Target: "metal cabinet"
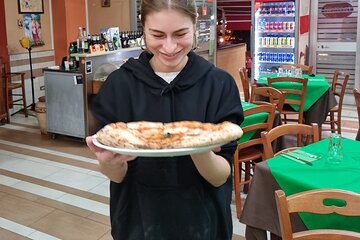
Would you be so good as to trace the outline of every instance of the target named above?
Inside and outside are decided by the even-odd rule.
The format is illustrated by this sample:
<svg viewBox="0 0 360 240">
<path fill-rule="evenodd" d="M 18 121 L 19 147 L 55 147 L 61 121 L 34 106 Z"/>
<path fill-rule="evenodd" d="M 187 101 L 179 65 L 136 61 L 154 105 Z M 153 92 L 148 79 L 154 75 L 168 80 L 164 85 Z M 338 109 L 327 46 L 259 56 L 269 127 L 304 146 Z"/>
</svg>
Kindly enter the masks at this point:
<svg viewBox="0 0 360 240">
<path fill-rule="evenodd" d="M 104 81 L 109 74 L 118 68 L 130 57 L 138 57 L 142 50 L 139 48 L 129 48 L 108 52 L 101 54 L 74 54 L 75 57 L 79 59 L 79 67 L 77 71 L 67 71 L 63 69 L 44 69 L 44 76 L 47 114 L 47 125 L 49 133 L 66 135 L 81 138 L 94 134 L 99 128 L 99 124 L 90 111 L 90 107 L 93 97 L 97 94 L 94 90 L 94 83 L 100 80 Z"/>
<path fill-rule="evenodd" d="M 44 76 L 47 116 L 47 122 L 48 132 L 58 134 L 67 135 L 80 138 L 85 138 L 86 136 L 84 95 L 84 83 L 82 74 L 78 73 L 78 74 L 70 72 L 61 72 L 45 71 Z"/>
</svg>

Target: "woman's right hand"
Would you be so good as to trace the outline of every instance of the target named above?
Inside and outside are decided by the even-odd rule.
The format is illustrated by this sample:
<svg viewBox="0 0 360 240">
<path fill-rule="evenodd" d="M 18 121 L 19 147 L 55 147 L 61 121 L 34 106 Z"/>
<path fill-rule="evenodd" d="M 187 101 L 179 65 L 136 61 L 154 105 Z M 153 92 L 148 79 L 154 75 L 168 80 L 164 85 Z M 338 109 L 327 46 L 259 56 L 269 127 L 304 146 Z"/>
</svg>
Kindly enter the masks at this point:
<svg viewBox="0 0 360 240">
<path fill-rule="evenodd" d="M 86 137 L 86 141 L 87 145 L 89 148 L 94 154 L 99 162 L 100 170 L 100 172 L 107 176 L 110 180 L 119 183 L 123 180 L 126 174 L 128 165 L 127 164 L 128 161 L 134 160 L 137 156 L 130 156 L 118 154 L 112 152 L 96 146 L 94 144 L 91 136 L 87 136 L 89 137 Z"/>
</svg>

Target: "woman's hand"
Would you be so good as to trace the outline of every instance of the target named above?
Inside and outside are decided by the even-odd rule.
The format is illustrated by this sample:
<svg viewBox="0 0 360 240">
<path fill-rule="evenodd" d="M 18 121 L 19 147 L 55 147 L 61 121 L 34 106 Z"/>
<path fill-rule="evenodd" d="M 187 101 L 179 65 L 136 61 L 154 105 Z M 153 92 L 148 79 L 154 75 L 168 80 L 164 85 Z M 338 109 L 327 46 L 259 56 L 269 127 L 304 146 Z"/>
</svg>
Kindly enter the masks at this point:
<svg viewBox="0 0 360 240">
<path fill-rule="evenodd" d="M 110 180 L 118 183 L 122 182 L 126 174 L 128 165 L 127 166 L 127 162 L 135 159 L 137 157 L 133 156 L 130 156 L 118 154 L 112 152 L 98 147 L 93 144 L 91 136 L 87 136 L 89 137 L 86 137 L 86 141 L 87 145 L 89 148 L 94 154 L 99 162 L 100 170 L 100 172 L 107 176 Z"/>
</svg>

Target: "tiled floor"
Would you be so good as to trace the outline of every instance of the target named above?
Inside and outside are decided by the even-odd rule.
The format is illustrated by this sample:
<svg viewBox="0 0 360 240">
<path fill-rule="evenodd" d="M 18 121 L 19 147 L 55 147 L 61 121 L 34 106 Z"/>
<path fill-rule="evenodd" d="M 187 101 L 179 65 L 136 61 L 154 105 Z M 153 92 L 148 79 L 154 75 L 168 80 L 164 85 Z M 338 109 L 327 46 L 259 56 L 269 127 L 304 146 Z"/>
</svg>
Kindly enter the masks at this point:
<svg viewBox="0 0 360 240">
<path fill-rule="evenodd" d="M 109 181 L 98 172 L 96 161 L 83 142 L 65 137 L 59 137 L 53 140 L 49 136 L 41 135 L 36 118 L 32 116 L 25 118 L 20 113 L 11 118 L 11 124 L 0 125 L 0 239 L 35 239 L 39 240 L 68 239 L 104 240 L 111 239 L 110 232 L 108 207 L 109 201 Z M 244 227 L 234 216 L 234 240 L 241 240 L 244 235 Z"/>
<path fill-rule="evenodd" d="M 11 118 L 11 124 L 0 125 L 0 239 L 9 240 L 26 239 L 48 240 L 57 239 L 69 239 L 104 240 L 111 239 L 110 232 L 108 207 L 109 198 L 109 181 L 98 172 L 96 161 L 83 142 L 64 137 L 52 139 L 48 136 L 41 135 L 38 126 L 37 119 L 32 116 L 25 118 L 20 113 Z M 344 106 L 343 137 L 355 138 L 358 126 L 356 110 L 353 106 Z M 233 205 L 234 239 L 239 240 L 244 238 L 244 226 L 236 219 Z M 326 137 L 329 133 L 324 133 L 322 137 Z"/>
</svg>

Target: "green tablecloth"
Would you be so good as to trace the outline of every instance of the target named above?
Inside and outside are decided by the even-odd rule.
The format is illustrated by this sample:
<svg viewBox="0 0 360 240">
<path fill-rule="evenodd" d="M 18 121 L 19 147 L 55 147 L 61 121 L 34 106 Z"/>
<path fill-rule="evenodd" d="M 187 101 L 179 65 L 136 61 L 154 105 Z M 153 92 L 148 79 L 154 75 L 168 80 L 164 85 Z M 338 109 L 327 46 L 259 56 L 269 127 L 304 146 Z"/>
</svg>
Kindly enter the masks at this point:
<svg viewBox="0 0 360 240">
<path fill-rule="evenodd" d="M 308 78 L 308 82 L 305 99 L 304 107 L 304 111 L 306 111 L 325 93 L 330 87 L 330 86 L 325 77 L 326 76 L 316 76 L 312 77 L 306 74 L 302 74 L 302 78 Z M 301 85 L 299 84 L 291 84 L 284 82 L 286 83 L 277 83 L 272 87 L 279 88 L 300 89 L 301 89 Z M 277 73 L 273 73 L 275 74 L 269 74 L 258 77 L 260 78 L 256 81 L 260 83 L 267 85 L 267 78 L 274 78 L 278 77 Z M 293 106 L 294 110 L 299 110 L 298 106 Z M 299 99 L 297 95 L 296 97 Z"/>
<path fill-rule="evenodd" d="M 313 161 L 313 166 L 298 163 L 281 156 L 266 160 L 272 174 L 280 186 L 288 196 L 302 191 L 323 188 L 331 188 L 347 190 L 360 193 L 360 141 L 356 141 L 342 138 L 342 142 L 344 158 L 342 163 L 338 165 L 331 165 L 326 162 L 327 151 L 329 143 L 329 139 L 325 139 L 319 142 L 301 148 L 301 150 L 314 154 L 323 156 L 319 160 Z M 346 217 L 335 214 L 327 215 L 318 215 L 303 213 L 299 215 L 308 229 L 329 228 L 342 229 L 360 232 L 360 217 Z"/>
<path fill-rule="evenodd" d="M 240 127 L 244 128 L 243 127 L 251 125 L 257 123 L 261 123 L 266 121 L 268 117 L 268 113 L 264 113 L 259 113 L 250 115 L 245 117 L 243 122 L 240 126 Z M 238 141 L 238 143 L 246 142 L 247 141 L 253 137 L 253 136 L 256 132 L 256 130 L 252 131 L 250 131 L 243 134 L 243 135 Z M 258 105 L 252 103 L 241 101 L 243 109 L 244 110 L 246 110 L 254 107 Z"/>
</svg>

